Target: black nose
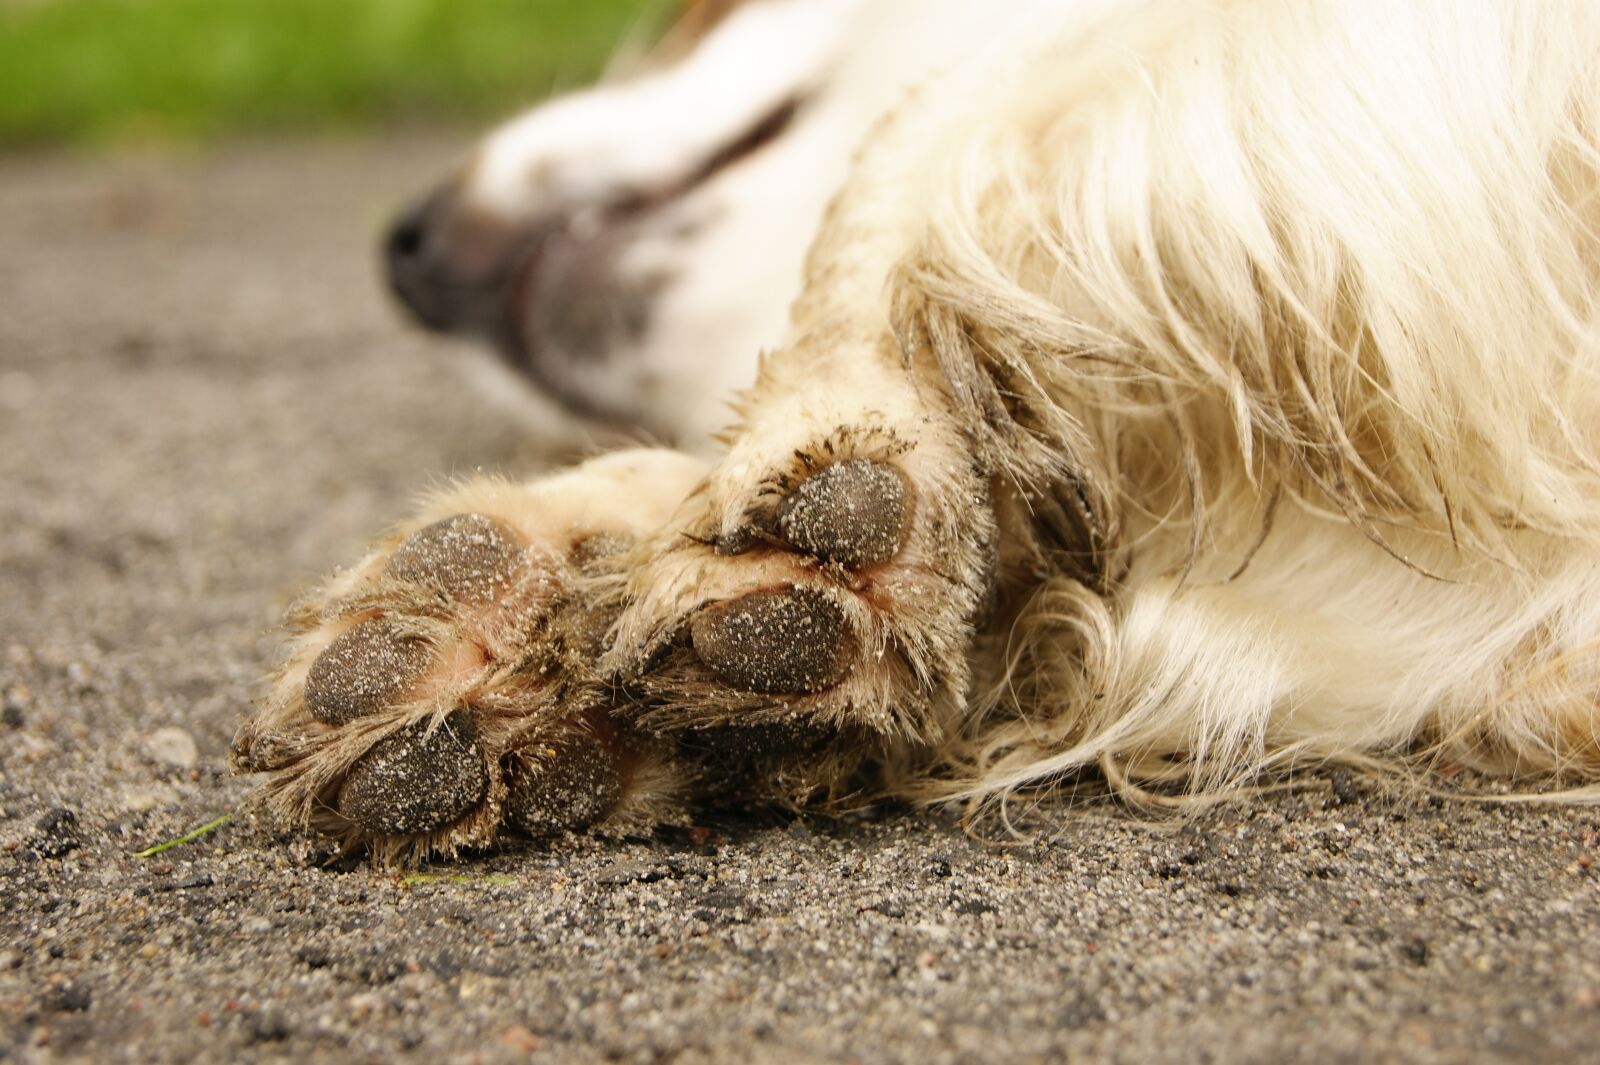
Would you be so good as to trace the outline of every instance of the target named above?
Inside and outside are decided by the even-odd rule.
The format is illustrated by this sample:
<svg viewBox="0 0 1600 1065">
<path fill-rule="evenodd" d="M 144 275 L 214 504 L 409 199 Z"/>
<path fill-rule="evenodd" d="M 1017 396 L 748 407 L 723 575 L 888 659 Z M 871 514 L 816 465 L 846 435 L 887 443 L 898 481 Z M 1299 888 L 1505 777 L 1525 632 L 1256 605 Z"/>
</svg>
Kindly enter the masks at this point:
<svg viewBox="0 0 1600 1065">
<path fill-rule="evenodd" d="M 440 197 L 433 194 L 405 211 L 392 225 L 383 241 L 383 254 L 389 288 L 421 324 L 436 330 L 444 330 L 452 327 L 454 315 L 449 298 L 449 286 L 440 283 L 444 280 L 441 273 L 446 264 L 433 246 L 437 241 Z"/>
<path fill-rule="evenodd" d="M 462 199 L 455 181 L 422 198 L 395 220 L 383 238 L 381 252 L 389 288 L 415 320 L 432 330 L 449 333 L 498 336 L 505 327 L 507 264 L 517 250 L 520 229 L 483 213 Z"/>
<path fill-rule="evenodd" d="M 427 222 L 432 200 L 418 204 L 406 212 L 391 226 L 384 245 L 387 262 L 391 272 L 397 269 L 409 269 L 422 253 L 426 242 Z"/>
</svg>

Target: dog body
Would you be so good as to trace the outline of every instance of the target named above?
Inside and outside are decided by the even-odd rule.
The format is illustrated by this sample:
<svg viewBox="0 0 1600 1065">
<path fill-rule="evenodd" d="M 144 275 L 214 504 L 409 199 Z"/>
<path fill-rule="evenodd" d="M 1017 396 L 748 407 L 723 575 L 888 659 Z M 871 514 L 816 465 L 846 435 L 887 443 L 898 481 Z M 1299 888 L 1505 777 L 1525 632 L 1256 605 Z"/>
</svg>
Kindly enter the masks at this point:
<svg viewBox="0 0 1600 1065">
<path fill-rule="evenodd" d="M 266 709 L 241 735 L 241 763 L 273 772 L 268 791 L 290 816 L 404 853 L 482 839 L 506 820 L 481 811 L 567 779 L 526 750 L 604 750 L 617 795 L 605 813 L 560 825 L 659 820 L 681 794 L 732 786 L 797 801 L 866 789 L 920 799 L 991 799 L 1097 768 L 1129 795 L 1161 783 L 1206 796 L 1298 764 L 1335 759 L 1397 767 L 1423 753 L 1509 775 L 1588 782 L 1599 772 L 1600 596 L 1600 307 L 1600 10 L 1585 2 L 1286 0 L 916 4 L 768 0 L 736 9 L 677 67 L 540 110 L 496 136 L 451 194 L 408 222 L 458 281 L 476 240 L 487 280 L 474 310 L 431 308 L 414 254 L 395 265 L 397 287 L 427 319 L 492 333 L 511 364 L 582 410 L 701 442 L 725 387 L 754 373 L 709 468 L 650 451 L 609 459 L 592 481 L 677 478 L 651 511 L 613 497 L 559 535 L 470 490 L 429 510 L 488 512 L 565 593 L 538 609 L 510 576 L 482 656 L 442 670 L 444 636 L 427 636 L 430 688 L 391 699 L 354 729 L 312 706 L 351 626 L 420 610 L 392 561 L 434 534 L 419 523 L 317 598 Z M 479 802 L 419 828 L 374 823 L 343 797 L 379 745 L 451 719 L 487 768 Z M 604 631 L 584 655 L 544 654 L 567 687 L 535 691 L 503 670 L 575 611 Z M 725 132 L 676 114 L 672 137 L 643 110 L 616 144 L 585 123 L 659 92 Z M 742 64 L 751 90 L 711 107 L 710 72 Z M 549 295 L 602 279 L 607 309 L 579 329 L 583 300 Z M 747 62 L 766 25 L 794 46 L 771 64 Z M 592 565 L 569 553 L 602 532 L 626 540 Z M 484 725 L 488 705 L 522 722 L 502 735 Z M 449 622 L 457 633 L 485 626 L 477 606 Z"/>
</svg>

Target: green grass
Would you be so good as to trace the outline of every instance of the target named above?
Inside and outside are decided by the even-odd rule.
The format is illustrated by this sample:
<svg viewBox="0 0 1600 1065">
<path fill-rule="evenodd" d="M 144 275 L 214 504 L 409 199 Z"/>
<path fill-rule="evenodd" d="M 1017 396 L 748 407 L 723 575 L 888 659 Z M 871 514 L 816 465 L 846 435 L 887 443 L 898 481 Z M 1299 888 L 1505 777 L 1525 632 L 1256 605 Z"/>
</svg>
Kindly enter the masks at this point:
<svg viewBox="0 0 1600 1065">
<path fill-rule="evenodd" d="M 152 857 L 173 848 L 190 843 L 206 835 L 231 822 L 233 815 L 229 813 L 218 817 L 176 838 L 165 841 L 134 853 L 134 857 L 142 859 Z"/>
<path fill-rule="evenodd" d="M 662 16 L 661 0 L 0 0 L 0 145 L 142 139 L 188 139 L 292 129 L 368 126 L 386 122 L 490 117 L 508 112 L 554 89 L 592 78 L 629 33 L 649 34 Z"/>
<path fill-rule="evenodd" d="M 439 884 L 490 886 L 505 886 L 517 883 L 517 878 L 507 874 L 490 874 L 482 876 L 463 874 L 440 874 L 413 872 L 400 877 L 402 885 L 409 887 Z"/>
</svg>

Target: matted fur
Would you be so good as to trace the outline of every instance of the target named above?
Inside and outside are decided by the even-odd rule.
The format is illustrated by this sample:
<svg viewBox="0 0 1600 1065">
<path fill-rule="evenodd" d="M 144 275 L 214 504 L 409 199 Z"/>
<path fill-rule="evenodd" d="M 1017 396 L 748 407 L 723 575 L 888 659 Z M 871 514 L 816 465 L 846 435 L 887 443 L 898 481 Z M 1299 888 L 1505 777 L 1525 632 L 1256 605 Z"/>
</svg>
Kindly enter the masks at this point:
<svg viewBox="0 0 1600 1065">
<path fill-rule="evenodd" d="M 936 746 L 930 767 L 893 786 L 916 797 L 990 797 L 1099 764 L 1129 783 L 1163 781 L 1214 792 L 1292 764 L 1417 750 L 1512 775 L 1590 777 L 1600 769 L 1596 740 L 1600 582 L 1596 143 L 1600 10 L 1584 4 L 1300 2 L 1134 4 L 1067 34 L 1019 33 L 992 49 L 1008 66 L 975 64 L 921 90 L 873 136 L 814 251 L 790 346 L 767 361 L 713 484 L 781 465 L 797 437 L 825 434 L 858 397 L 834 363 L 883 356 L 869 338 L 889 332 L 917 381 L 936 367 L 945 387 L 890 419 L 956 418 L 983 468 L 1020 499 L 1001 535 L 1012 547 L 1041 540 L 1040 509 L 1075 511 L 1078 542 L 1041 547 L 1055 571 L 1024 585 L 986 674 L 1005 678 L 993 692 L 973 692 L 961 727 Z M 644 603 L 660 570 L 635 575 Z M 970 560 L 949 556 L 946 571 L 971 571 Z"/>
</svg>

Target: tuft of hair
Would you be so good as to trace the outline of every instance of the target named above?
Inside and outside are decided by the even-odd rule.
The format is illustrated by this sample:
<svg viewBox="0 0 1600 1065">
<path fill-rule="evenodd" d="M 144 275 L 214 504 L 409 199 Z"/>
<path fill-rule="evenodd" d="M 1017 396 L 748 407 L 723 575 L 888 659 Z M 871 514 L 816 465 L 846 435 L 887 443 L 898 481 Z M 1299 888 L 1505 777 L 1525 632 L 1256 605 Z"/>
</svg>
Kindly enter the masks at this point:
<svg viewBox="0 0 1600 1065">
<path fill-rule="evenodd" d="M 1099 588 L 1064 564 L 1016 608 L 997 671 L 919 798 L 995 799 L 1097 766 L 1131 790 L 1155 784 L 1212 796 L 1307 762 L 1441 758 L 1516 776 L 1576 779 L 1583 800 L 1600 771 L 1600 5 L 1582 0 L 1305 0 L 1192 3 L 1142 2 L 1024 57 L 982 94 L 955 106 L 920 240 L 892 277 L 890 303 L 901 342 L 930 353 L 998 479 L 1031 501 L 1070 489 L 1111 529 Z"/>
</svg>

